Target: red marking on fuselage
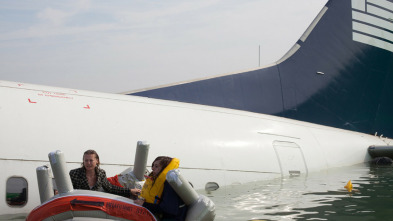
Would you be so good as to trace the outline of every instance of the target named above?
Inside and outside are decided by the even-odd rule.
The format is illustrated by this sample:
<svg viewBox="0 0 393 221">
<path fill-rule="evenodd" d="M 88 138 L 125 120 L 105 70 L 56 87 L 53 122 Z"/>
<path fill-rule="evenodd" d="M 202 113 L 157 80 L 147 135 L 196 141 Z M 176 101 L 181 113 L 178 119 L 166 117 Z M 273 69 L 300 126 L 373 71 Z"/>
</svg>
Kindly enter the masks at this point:
<svg viewBox="0 0 393 221">
<path fill-rule="evenodd" d="M 38 102 L 34 102 L 29 99 L 28 98 L 29 103 L 36 103 Z"/>
<path fill-rule="evenodd" d="M 84 107 L 82 108 L 89 109 L 91 108 L 89 107 L 91 106 L 87 105 Z"/>
<path fill-rule="evenodd" d="M 24 84 L 18 84 L 18 86 L 22 86 Z"/>
</svg>

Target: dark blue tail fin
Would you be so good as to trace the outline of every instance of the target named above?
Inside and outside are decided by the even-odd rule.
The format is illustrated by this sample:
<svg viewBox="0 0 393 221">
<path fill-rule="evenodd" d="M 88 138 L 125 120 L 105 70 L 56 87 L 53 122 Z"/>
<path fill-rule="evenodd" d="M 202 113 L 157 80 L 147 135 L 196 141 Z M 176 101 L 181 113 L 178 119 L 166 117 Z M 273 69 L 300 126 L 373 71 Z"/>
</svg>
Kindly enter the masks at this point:
<svg viewBox="0 0 393 221">
<path fill-rule="evenodd" d="M 185 102 L 216 106 L 274 115 L 372 134 L 376 132 L 393 138 L 393 87 L 393 49 L 393 2 L 389 0 L 330 0 L 307 30 L 294 46 L 281 60 L 266 68 L 191 82 L 179 84 L 132 93 L 134 95 Z"/>
</svg>

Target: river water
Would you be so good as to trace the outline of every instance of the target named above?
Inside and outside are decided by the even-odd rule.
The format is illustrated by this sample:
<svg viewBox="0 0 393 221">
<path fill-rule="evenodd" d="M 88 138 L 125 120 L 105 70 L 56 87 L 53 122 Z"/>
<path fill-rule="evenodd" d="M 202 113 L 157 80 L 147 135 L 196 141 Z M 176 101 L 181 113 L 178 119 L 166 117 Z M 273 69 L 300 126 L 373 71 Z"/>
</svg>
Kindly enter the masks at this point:
<svg viewBox="0 0 393 221">
<path fill-rule="evenodd" d="M 349 221 L 376 220 L 393 220 L 393 166 L 371 166 L 368 164 L 360 164 L 355 166 L 333 169 L 316 173 L 309 173 L 308 175 L 287 177 L 273 180 L 252 182 L 244 184 L 224 187 L 210 193 L 200 192 L 202 194 L 207 196 L 215 203 L 216 211 L 216 220 L 237 220 L 241 221 L 256 220 L 341 220 Z M 351 193 L 343 187 L 351 180 L 354 189 Z"/>
<path fill-rule="evenodd" d="M 355 166 L 333 169 L 327 171 L 315 173 L 310 173 L 304 176 L 296 176 L 266 181 L 254 182 L 246 184 L 230 186 L 226 188 L 222 188 L 210 193 L 203 193 L 212 199 L 216 207 L 216 220 L 343 220 L 347 221 L 356 220 L 393 220 L 393 167 L 389 166 L 385 167 L 370 166 L 369 164 L 361 164 Z M 343 187 L 351 180 L 354 189 L 351 193 Z"/>
</svg>

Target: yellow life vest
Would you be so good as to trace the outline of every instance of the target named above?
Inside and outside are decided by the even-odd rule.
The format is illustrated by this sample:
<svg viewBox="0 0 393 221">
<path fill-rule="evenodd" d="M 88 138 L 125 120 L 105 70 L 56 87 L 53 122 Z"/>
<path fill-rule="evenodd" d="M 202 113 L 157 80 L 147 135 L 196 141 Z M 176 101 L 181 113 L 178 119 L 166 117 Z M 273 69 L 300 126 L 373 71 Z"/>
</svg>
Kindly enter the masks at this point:
<svg viewBox="0 0 393 221">
<path fill-rule="evenodd" d="M 174 157 L 165 169 L 164 169 L 156 179 L 153 186 L 153 180 L 151 179 L 147 179 L 144 184 L 142 190 L 141 195 L 145 200 L 145 202 L 150 203 L 158 204 L 158 201 L 161 197 L 163 191 L 164 185 L 164 183 L 166 179 L 166 175 L 168 171 L 175 169 L 179 167 L 179 159 L 175 158 Z"/>
</svg>

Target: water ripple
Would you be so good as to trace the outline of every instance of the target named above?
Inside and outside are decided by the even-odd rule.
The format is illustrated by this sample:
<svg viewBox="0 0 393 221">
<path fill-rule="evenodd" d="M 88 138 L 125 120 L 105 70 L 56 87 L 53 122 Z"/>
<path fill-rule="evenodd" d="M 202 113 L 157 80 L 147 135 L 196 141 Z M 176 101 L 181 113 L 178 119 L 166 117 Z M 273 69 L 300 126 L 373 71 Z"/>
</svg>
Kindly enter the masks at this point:
<svg viewBox="0 0 393 221">
<path fill-rule="evenodd" d="M 239 185 L 235 185 L 222 188 L 208 195 L 212 199 L 216 206 L 216 220 L 343 220 L 347 221 L 356 220 L 389 220 L 391 216 L 390 208 L 393 203 L 393 174 L 392 167 L 370 167 L 366 164 L 356 165 L 356 166 L 320 172 L 321 173 L 311 173 L 306 176 L 291 177 L 267 181 L 255 182 Z M 354 192 L 348 192 L 344 187 L 349 180 L 353 180 Z"/>
</svg>

